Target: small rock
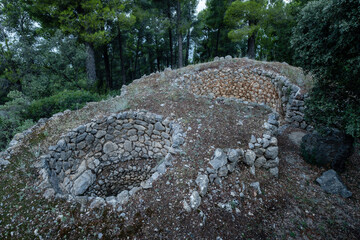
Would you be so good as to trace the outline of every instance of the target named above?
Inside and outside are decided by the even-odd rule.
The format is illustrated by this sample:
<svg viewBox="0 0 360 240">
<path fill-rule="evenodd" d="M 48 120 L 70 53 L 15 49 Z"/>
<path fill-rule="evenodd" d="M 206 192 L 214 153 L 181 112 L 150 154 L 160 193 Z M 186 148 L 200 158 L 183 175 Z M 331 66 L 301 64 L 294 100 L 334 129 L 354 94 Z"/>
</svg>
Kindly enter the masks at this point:
<svg viewBox="0 0 360 240">
<path fill-rule="evenodd" d="M 201 196 L 205 196 L 205 195 L 207 192 L 208 188 L 209 180 L 208 176 L 204 174 L 205 175 L 198 175 L 197 179 L 195 180 L 197 181 L 195 181 L 199 188 L 200 194 Z"/>
<path fill-rule="evenodd" d="M 268 159 L 275 159 L 278 155 L 278 147 L 270 147 L 266 149 L 265 153 L 265 157 Z"/>
<path fill-rule="evenodd" d="M 274 178 L 278 178 L 278 174 L 279 172 L 278 167 L 274 167 L 276 168 L 271 168 L 269 171 L 271 176 L 276 177 Z"/>
<path fill-rule="evenodd" d="M 261 168 L 266 162 L 266 158 L 262 156 L 258 158 L 257 158 L 254 165 L 255 165 L 256 168 Z"/>
<path fill-rule="evenodd" d="M 238 162 L 239 160 L 239 155 L 238 151 L 234 149 L 230 149 L 228 152 L 227 157 L 228 155 L 228 160 L 231 162 Z"/>
<path fill-rule="evenodd" d="M 219 169 L 218 174 L 219 177 L 223 177 L 227 176 L 228 172 L 228 169 L 226 165 L 224 166 L 223 166 Z"/>
<path fill-rule="evenodd" d="M 227 164 L 227 155 L 222 151 L 224 150 L 217 148 L 219 149 L 216 149 L 212 159 L 210 162 L 211 166 L 215 169 L 218 169 Z"/>
<path fill-rule="evenodd" d="M 255 176 L 256 175 L 255 166 L 253 166 L 255 165 L 251 166 L 249 170 L 251 175 Z"/>
<path fill-rule="evenodd" d="M 251 150 L 247 150 L 245 154 L 244 162 L 249 166 L 255 165 L 254 164 L 256 158 L 256 154 Z"/>
<path fill-rule="evenodd" d="M 321 177 L 317 178 L 316 180 L 324 191 L 331 194 L 338 194 L 345 198 L 351 197 L 353 195 L 352 194 L 341 181 L 339 176 L 335 171 L 331 169 L 323 173 Z"/>
<path fill-rule="evenodd" d="M 125 190 L 123 191 L 117 195 L 116 199 L 118 203 L 122 205 L 126 204 L 129 200 L 129 191 Z"/>
<path fill-rule="evenodd" d="M 186 212 L 190 213 L 192 210 L 190 206 L 189 205 L 186 200 L 183 200 L 183 208 L 184 208 Z"/>
<path fill-rule="evenodd" d="M 115 143 L 111 142 L 108 142 L 104 144 L 103 148 L 103 152 L 106 154 L 108 154 L 112 152 L 117 150 L 118 148 L 118 147 Z"/>
<path fill-rule="evenodd" d="M 201 198 L 198 192 L 197 191 L 193 191 L 190 197 L 190 205 L 192 209 L 196 209 L 200 206 L 201 202 Z"/>
<path fill-rule="evenodd" d="M 261 191 L 259 182 L 253 182 L 255 183 L 251 183 L 250 186 L 254 188 L 257 192 L 258 194 L 262 194 L 262 191 Z"/>
<path fill-rule="evenodd" d="M 251 138 L 250 143 L 254 143 L 253 144 L 257 142 L 255 141 L 257 141 L 255 136 L 253 135 L 251 135 Z"/>
</svg>

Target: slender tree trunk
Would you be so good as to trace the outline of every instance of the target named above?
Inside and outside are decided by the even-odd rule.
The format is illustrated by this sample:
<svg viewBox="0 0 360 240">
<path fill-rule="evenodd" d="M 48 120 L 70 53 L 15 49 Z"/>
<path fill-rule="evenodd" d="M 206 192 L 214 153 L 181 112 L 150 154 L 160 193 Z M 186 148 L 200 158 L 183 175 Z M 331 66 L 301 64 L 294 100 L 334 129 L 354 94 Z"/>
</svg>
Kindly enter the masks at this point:
<svg viewBox="0 0 360 240">
<path fill-rule="evenodd" d="M 135 71 L 134 78 L 136 79 L 138 75 L 137 71 L 138 63 L 139 52 L 140 44 L 141 34 L 141 30 L 140 28 L 138 35 L 136 50 L 135 59 L 134 73 Z"/>
<path fill-rule="evenodd" d="M 187 38 L 186 53 L 185 61 L 185 65 L 186 67 L 189 63 L 189 57 L 190 45 L 190 41 L 191 33 L 190 29 L 188 29 Z"/>
<path fill-rule="evenodd" d="M 180 0 L 177 0 L 177 23 L 178 41 L 178 67 L 181 68 L 183 67 L 183 52 L 182 39 L 182 35 L 180 27 L 181 27 L 181 7 Z"/>
<path fill-rule="evenodd" d="M 216 41 L 215 56 L 215 57 L 218 56 L 219 52 L 218 53 L 219 45 L 220 37 L 221 27 L 219 27 L 217 32 Z"/>
<path fill-rule="evenodd" d="M 125 85 L 126 83 L 125 67 L 123 53 L 123 52 L 122 34 L 119 28 L 118 40 L 119 46 L 120 61 L 121 69 L 121 73 L 122 85 Z"/>
<path fill-rule="evenodd" d="M 108 88 L 111 90 L 113 88 L 113 84 L 111 76 L 110 67 L 110 63 L 109 59 L 108 48 L 106 44 L 103 48 L 103 53 L 105 68 L 106 83 Z"/>
<path fill-rule="evenodd" d="M 169 43 L 170 59 L 170 66 L 172 69 L 174 64 L 173 57 L 173 47 L 172 32 L 171 25 L 172 21 L 171 12 L 170 0 L 167 0 L 167 13 L 170 24 L 170 27 L 168 29 L 169 39 Z"/>
<path fill-rule="evenodd" d="M 255 59 L 255 32 L 253 32 L 253 33 L 248 39 L 248 47 L 247 56 L 251 59 Z M 254 25 L 255 24 L 257 24 L 253 21 L 249 21 L 249 25 L 250 27 Z"/>
<path fill-rule="evenodd" d="M 91 43 L 86 43 L 87 58 L 86 59 L 86 68 L 88 81 L 88 85 L 90 88 L 94 86 L 96 82 L 96 69 L 95 58 L 95 54 L 93 46 Z"/>
<path fill-rule="evenodd" d="M 157 70 L 160 71 L 160 59 L 161 59 L 160 55 L 160 51 L 158 45 L 159 47 L 157 36 L 155 36 L 156 53 L 157 59 Z"/>
</svg>

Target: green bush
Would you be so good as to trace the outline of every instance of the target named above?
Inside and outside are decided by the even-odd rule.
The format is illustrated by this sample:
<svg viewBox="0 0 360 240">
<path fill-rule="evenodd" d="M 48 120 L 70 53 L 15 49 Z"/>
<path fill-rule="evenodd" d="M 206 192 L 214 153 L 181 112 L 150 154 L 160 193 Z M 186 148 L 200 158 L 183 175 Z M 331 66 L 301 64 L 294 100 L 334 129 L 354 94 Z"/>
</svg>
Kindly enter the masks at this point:
<svg viewBox="0 0 360 240">
<path fill-rule="evenodd" d="M 354 137 L 360 138 L 360 43 L 360 0 L 319 0 L 309 2 L 299 15 L 297 25 L 294 29 L 292 37 L 292 46 L 295 51 L 294 60 L 305 69 L 312 72 L 316 80 L 315 87 L 310 94 L 311 99 L 307 102 L 306 119 L 317 127 L 327 126 L 332 127 L 336 127 Z"/>
<path fill-rule="evenodd" d="M 56 113 L 61 112 L 67 109 L 74 110 L 81 108 L 88 102 L 97 101 L 101 99 L 99 95 L 93 94 L 87 91 L 70 91 L 66 90 L 59 93 L 49 97 L 33 101 L 30 105 L 27 112 L 26 117 L 32 119 L 36 121 L 42 118 L 46 118 L 51 116 Z"/>
</svg>

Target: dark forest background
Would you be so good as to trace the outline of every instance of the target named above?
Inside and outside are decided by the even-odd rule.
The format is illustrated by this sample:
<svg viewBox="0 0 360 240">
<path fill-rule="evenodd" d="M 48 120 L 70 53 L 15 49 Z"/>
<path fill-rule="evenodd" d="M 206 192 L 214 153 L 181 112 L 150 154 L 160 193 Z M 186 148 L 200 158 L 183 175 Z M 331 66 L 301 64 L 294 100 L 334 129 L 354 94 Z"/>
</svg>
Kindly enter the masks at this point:
<svg viewBox="0 0 360 240">
<path fill-rule="evenodd" d="M 207 0 L 205 9 L 196 14 L 197 0 L 0 0 L 0 149 L 4 148 L 15 133 L 25 130 L 40 118 L 49 116 L 60 111 L 79 108 L 89 101 L 95 101 L 119 94 L 122 85 L 130 83 L 145 74 L 163 70 L 169 67 L 173 69 L 192 64 L 209 61 L 218 56 L 249 57 L 257 60 L 287 62 L 289 64 L 303 67 L 306 71 L 310 71 L 317 80 L 308 105 L 307 117 L 317 125 L 335 126 L 355 137 L 360 137 L 359 77 L 360 61 L 360 4 L 358 0 L 293 0 L 287 3 L 282 0 Z"/>
</svg>

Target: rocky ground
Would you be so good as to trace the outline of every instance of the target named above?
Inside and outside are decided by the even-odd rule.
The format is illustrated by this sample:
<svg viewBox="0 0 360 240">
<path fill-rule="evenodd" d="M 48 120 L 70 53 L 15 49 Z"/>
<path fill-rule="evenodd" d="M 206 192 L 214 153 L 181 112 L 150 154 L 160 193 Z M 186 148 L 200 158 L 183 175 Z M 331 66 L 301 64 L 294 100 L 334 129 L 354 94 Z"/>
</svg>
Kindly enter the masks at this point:
<svg viewBox="0 0 360 240">
<path fill-rule="evenodd" d="M 263 107 L 237 103 L 230 100 L 218 100 L 195 96 L 170 84 L 171 80 L 186 72 L 186 68 L 164 74 L 154 74 L 130 85 L 125 96 L 114 98 L 98 103 L 93 103 L 82 109 L 53 118 L 27 136 L 21 145 L 16 147 L 8 165 L 0 171 L 0 239 L 7 239 L 360 239 L 360 187 L 359 183 L 360 161 L 359 148 L 348 161 L 346 170 L 341 177 L 352 193 L 352 197 L 345 199 L 339 196 L 324 193 L 315 181 L 325 169 L 312 166 L 304 162 L 299 153 L 299 140 L 305 132 L 295 128 L 286 128 L 278 138 L 280 164 L 278 178 L 270 177 L 268 173 L 257 169 L 255 176 L 251 174 L 248 167 L 240 162 L 234 171 L 218 183 L 210 183 L 206 195 L 202 197 L 200 206 L 194 211 L 184 207 L 184 198 L 189 202 L 191 193 L 198 188 L 195 180 L 199 174 L 204 173 L 216 148 L 246 148 L 251 136 L 260 134 L 269 110 Z M 56 143 L 61 134 L 94 118 L 129 109 L 144 109 L 165 116 L 170 116 L 181 124 L 186 134 L 186 141 L 183 147 L 184 153 L 177 155 L 164 175 L 154 182 L 151 189 L 138 191 L 121 210 L 106 206 L 90 209 L 89 205 L 66 201 L 58 198 L 47 200 L 43 197 L 43 192 L 37 187 L 38 171 L 35 164 L 41 154 L 46 153 L 48 147 Z M 293 68 L 277 63 L 265 67 L 291 76 L 295 82 L 301 81 Z M 219 62 L 195 66 L 200 71 L 210 66 L 215 67 Z M 245 61 L 235 64 L 251 64 Z M 224 63 L 231 66 L 234 62 Z"/>
</svg>

